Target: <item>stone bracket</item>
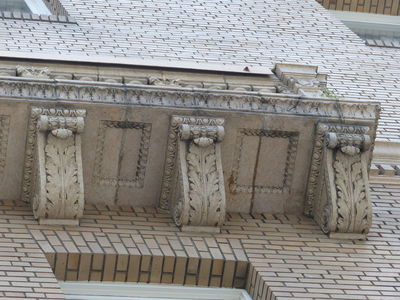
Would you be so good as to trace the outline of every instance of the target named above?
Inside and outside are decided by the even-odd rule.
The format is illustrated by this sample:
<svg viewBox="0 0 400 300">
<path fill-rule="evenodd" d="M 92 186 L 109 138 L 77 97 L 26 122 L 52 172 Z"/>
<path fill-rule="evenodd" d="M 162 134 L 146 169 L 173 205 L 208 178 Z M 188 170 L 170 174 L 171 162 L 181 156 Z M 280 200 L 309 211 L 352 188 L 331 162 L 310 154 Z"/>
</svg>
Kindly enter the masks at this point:
<svg viewBox="0 0 400 300">
<path fill-rule="evenodd" d="M 168 145 L 160 203 L 160 207 L 171 211 L 176 224 L 183 227 L 183 230 L 208 231 L 214 231 L 224 223 L 226 211 L 224 182 L 222 169 L 220 143 L 224 137 L 224 120 L 220 118 L 172 116 L 168 141 Z"/>
<path fill-rule="evenodd" d="M 86 111 L 56 108 L 52 109 L 33 107 L 31 113 L 25 162 L 24 186 L 23 191 L 25 197 L 31 200 L 35 218 L 39 219 L 40 224 L 78 225 L 84 209 L 84 193 L 81 148 L 81 134 L 84 130 Z"/>
<path fill-rule="evenodd" d="M 317 127 L 310 174 L 307 191 L 306 214 L 313 216 L 324 232 L 335 238 L 364 239 L 371 226 L 372 211 L 369 193 L 368 172 L 368 167 L 370 155 L 371 141 L 368 126 L 331 124 L 320 123 Z"/>
</svg>

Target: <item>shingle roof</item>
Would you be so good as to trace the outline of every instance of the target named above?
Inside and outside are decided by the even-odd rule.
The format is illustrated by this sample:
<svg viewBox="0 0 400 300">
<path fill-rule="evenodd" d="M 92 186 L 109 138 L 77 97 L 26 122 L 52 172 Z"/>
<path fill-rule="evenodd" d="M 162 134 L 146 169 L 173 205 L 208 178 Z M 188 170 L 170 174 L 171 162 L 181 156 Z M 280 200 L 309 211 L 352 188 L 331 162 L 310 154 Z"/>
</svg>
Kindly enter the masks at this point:
<svg viewBox="0 0 400 300">
<path fill-rule="evenodd" d="M 230 64 L 248 64 L 272 68 L 277 62 L 285 62 L 318 65 L 321 71 L 329 74 L 328 86 L 346 97 L 374 99 L 381 101 L 383 109 L 378 138 L 400 141 L 400 126 L 398 102 L 400 98 L 400 51 L 394 48 L 369 47 L 339 21 L 336 20 L 314 0 L 252 0 L 248 1 L 236 0 L 171 0 L 167 1 L 159 0 L 61 0 L 62 4 L 77 23 L 69 23 L 0 19 L 0 50 L 14 52 L 73 54 L 81 56 L 96 56 L 125 57 L 168 60 L 173 61 Z"/>
</svg>

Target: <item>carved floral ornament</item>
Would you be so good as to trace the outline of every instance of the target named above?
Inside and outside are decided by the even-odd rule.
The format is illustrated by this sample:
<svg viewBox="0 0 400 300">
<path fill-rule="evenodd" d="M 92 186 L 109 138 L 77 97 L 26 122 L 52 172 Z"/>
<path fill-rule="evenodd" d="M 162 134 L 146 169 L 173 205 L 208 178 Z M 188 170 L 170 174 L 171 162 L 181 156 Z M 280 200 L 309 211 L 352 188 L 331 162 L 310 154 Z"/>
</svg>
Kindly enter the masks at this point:
<svg viewBox="0 0 400 300">
<path fill-rule="evenodd" d="M 122 84 L 107 84 L 99 82 L 94 82 L 89 85 L 83 82 L 58 79 L 32 79 L 28 81 L 16 76 L 0 80 L 0 97 L 9 98 L 9 97 L 25 99 L 28 97 L 32 99 L 57 100 L 90 103 L 106 103 L 150 106 L 202 108 L 215 109 L 226 109 L 244 112 L 249 111 L 260 113 L 275 113 L 295 115 L 299 114 L 318 117 L 343 118 L 350 120 L 375 120 L 379 113 L 379 104 L 371 102 L 366 103 L 355 99 L 350 101 L 343 99 L 339 102 L 334 99 L 325 98 L 321 100 L 312 96 L 305 96 L 301 97 L 267 93 L 260 93 L 240 91 L 212 91 L 196 89 L 188 90 L 178 86 L 150 86 Z"/>
<path fill-rule="evenodd" d="M 173 116 L 171 122 L 166 161 L 160 203 L 161 207 L 169 207 L 177 225 L 189 230 L 218 231 L 225 219 L 225 193 L 221 161 L 220 144 L 224 137 L 224 119 L 200 117 L 185 117 Z"/>
<path fill-rule="evenodd" d="M 29 66 L 17 66 L 16 71 L 18 76 L 22 77 L 31 78 L 49 78 L 50 76 L 50 69 L 46 67 L 42 68 L 40 68 Z"/>
<path fill-rule="evenodd" d="M 332 236 L 342 238 L 365 238 L 371 226 L 372 212 L 369 194 L 368 174 L 369 152 L 372 143 L 369 134 L 369 127 L 365 126 L 332 124 L 318 124 L 317 135 L 314 147 L 313 158 L 308 186 L 308 207 L 306 204 L 306 212 L 312 215 L 324 231 Z"/>
<path fill-rule="evenodd" d="M 24 187 L 25 195 L 32 199 L 32 205 L 34 214 L 41 224 L 60 224 L 77 225 L 81 216 L 83 215 L 84 197 L 80 134 L 84 129 L 85 110 L 33 108 L 31 113 L 30 128 L 25 162 Z"/>
<path fill-rule="evenodd" d="M 234 111 L 243 113 L 274 114 L 333 120 L 344 119 L 349 123 L 366 122 L 371 125 L 375 124 L 379 114 L 379 107 L 377 103 L 368 103 L 356 100 L 320 98 L 311 95 L 325 86 L 325 78 L 312 69 L 300 71 L 311 75 L 299 75 L 291 69 L 282 69 L 282 82 L 287 81 L 284 85 L 298 92 L 305 91 L 302 96 L 236 91 L 224 91 L 193 89 L 183 89 L 178 82 L 150 80 L 147 86 L 141 85 L 97 82 L 87 83 L 69 80 L 47 79 L 33 72 L 38 79 L 29 79 L 18 77 L 0 78 L 0 98 L 7 100 L 12 98 L 17 100 L 26 99 L 52 101 L 66 101 L 76 103 L 105 103 L 147 107 L 160 107 L 172 109 L 206 109 L 210 111 Z M 175 116 L 171 119 L 160 201 L 160 207 L 174 212 L 176 222 L 185 226 L 212 226 L 222 223 L 225 213 L 225 199 L 220 158 L 220 144 L 224 136 L 224 119 L 205 117 Z M 44 207 L 46 187 L 52 184 L 49 175 L 54 170 L 68 170 L 73 174 L 67 182 L 62 178 L 62 184 L 52 191 L 60 191 L 61 195 L 56 202 L 69 201 L 80 204 L 79 196 L 66 199 L 62 193 L 68 187 L 72 189 L 79 187 L 77 194 L 83 195 L 83 181 L 81 180 L 80 135 L 84 127 L 85 111 L 77 109 L 63 109 L 33 108 L 28 130 L 23 189 L 23 199 L 28 202 L 35 196 L 37 215 L 44 219 L 54 216 L 62 218 L 63 214 L 78 218 L 80 214 L 53 213 L 38 213 L 45 211 Z M 324 210 L 332 215 L 330 219 L 337 223 L 343 222 L 331 214 L 339 204 L 343 198 L 339 191 L 339 180 L 343 174 L 350 176 L 348 171 L 344 173 L 339 168 L 339 164 L 346 165 L 351 158 L 360 158 L 362 171 L 355 171 L 359 164 L 352 164 L 344 170 L 354 170 L 352 176 L 364 185 L 368 184 L 363 174 L 366 163 L 364 157 L 369 155 L 365 145 L 361 147 L 356 142 L 369 133 L 369 127 L 365 132 L 365 127 L 322 123 L 318 127 L 315 142 L 306 203 L 306 214 L 324 216 L 323 220 L 328 220 L 327 214 L 320 213 L 319 204 L 330 203 L 331 207 L 324 204 Z M 116 183 L 137 186 L 142 185 L 144 173 L 138 171 L 139 176 L 138 180 Z M 329 227 L 331 232 L 339 232 L 343 229 Z M 342 134 L 350 134 L 347 144 Z M 142 156 L 146 160 L 146 148 Z M 329 201 L 320 196 L 329 197 Z M 352 191 L 356 188 L 350 185 Z"/>
</svg>

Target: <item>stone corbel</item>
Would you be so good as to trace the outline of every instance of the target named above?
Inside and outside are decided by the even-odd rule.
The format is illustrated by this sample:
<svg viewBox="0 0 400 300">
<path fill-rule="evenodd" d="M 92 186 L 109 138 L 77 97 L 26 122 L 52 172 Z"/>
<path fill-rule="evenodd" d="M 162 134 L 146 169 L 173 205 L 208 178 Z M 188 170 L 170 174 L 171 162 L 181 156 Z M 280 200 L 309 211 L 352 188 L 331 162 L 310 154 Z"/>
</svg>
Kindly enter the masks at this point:
<svg viewBox="0 0 400 300">
<path fill-rule="evenodd" d="M 79 225 L 79 219 L 83 216 L 84 202 L 84 192 L 82 168 L 81 145 L 81 134 L 84 129 L 84 119 L 86 114 L 86 110 L 51 109 L 33 108 L 31 116 L 31 128 L 34 123 L 37 130 L 27 139 L 34 142 L 34 147 L 35 159 L 31 163 L 33 163 L 30 182 L 32 186 L 32 205 L 35 218 L 39 219 L 40 224 L 75 225 Z"/>
<path fill-rule="evenodd" d="M 204 117 L 187 117 L 173 116 L 171 122 L 167 154 L 160 205 L 165 208 L 169 208 L 176 224 L 186 231 L 204 231 L 219 232 L 219 227 L 224 223 L 226 211 L 225 194 L 221 157 L 220 143 L 224 137 L 224 120 L 220 119 Z"/>
<path fill-rule="evenodd" d="M 371 138 L 369 134 L 369 127 L 320 123 L 317 128 L 316 138 L 314 147 L 312 164 L 308 186 L 308 191 L 306 207 L 306 214 L 312 215 L 324 232 L 335 238 L 365 239 L 371 225 L 372 211 L 369 193 L 368 172 L 368 166 L 370 159 Z"/>
</svg>

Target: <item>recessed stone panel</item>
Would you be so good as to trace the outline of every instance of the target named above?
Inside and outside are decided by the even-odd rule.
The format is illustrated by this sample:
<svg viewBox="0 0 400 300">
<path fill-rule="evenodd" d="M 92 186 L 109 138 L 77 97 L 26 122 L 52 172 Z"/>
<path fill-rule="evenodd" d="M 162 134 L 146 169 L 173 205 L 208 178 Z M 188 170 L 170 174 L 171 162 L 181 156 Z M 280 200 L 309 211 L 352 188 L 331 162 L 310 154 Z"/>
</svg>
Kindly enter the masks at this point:
<svg viewBox="0 0 400 300">
<path fill-rule="evenodd" d="M 286 194 L 290 192 L 295 159 L 297 150 L 298 134 L 297 132 L 267 130 L 259 129 L 240 129 L 237 138 L 237 142 L 235 152 L 235 158 L 231 177 L 233 182 L 229 185 L 232 193 L 261 193 Z"/>
<path fill-rule="evenodd" d="M 95 171 L 94 178 L 96 183 L 101 185 L 134 187 L 139 188 L 143 187 L 148 154 L 151 130 L 151 125 L 147 123 L 120 121 L 106 121 L 102 120 L 100 124 L 97 144 L 95 166 Z"/>
<path fill-rule="evenodd" d="M 254 185 L 255 184 L 256 191 L 261 192 L 263 188 L 268 188 L 283 189 L 285 185 L 285 176 L 286 164 L 288 153 L 288 148 L 290 143 L 290 139 L 285 137 L 277 137 L 261 136 L 259 143 L 259 153 Z"/>
<path fill-rule="evenodd" d="M 240 167 L 237 169 L 241 171 L 237 173 L 237 186 L 252 186 L 254 178 L 254 171 L 256 167 L 257 159 L 257 155 L 260 139 L 258 136 L 242 136 L 240 141 L 241 147 L 240 155 L 238 165 Z"/>
</svg>

